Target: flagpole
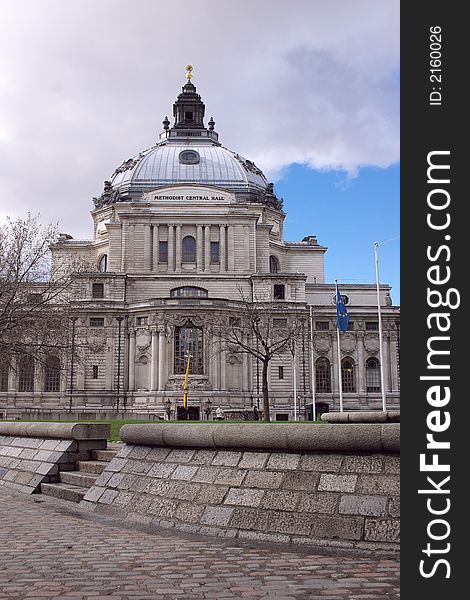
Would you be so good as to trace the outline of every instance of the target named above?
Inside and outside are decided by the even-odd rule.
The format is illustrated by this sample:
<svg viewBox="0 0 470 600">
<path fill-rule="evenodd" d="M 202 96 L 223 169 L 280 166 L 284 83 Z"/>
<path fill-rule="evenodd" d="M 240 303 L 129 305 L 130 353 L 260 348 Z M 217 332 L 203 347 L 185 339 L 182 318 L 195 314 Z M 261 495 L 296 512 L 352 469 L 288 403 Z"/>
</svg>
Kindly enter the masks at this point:
<svg viewBox="0 0 470 600">
<path fill-rule="evenodd" d="M 378 243 L 376 240 L 374 243 L 375 265 L 376 277 L 377 299 L 378 314 L 379 332 L 379 342 L 380 364 L 381 385 L 382 399 L 382 409 L 385 413 L 386 409 L 386 399 L 384 381 L 384 373 L 383 350 L 382 323 L 381 313 L 380 294 L 379 278 L 378 257 Z"/>
<path fill-rule="evenodd" d="M 313 342 L 314 338 L 313 329 L 313 310 L 311 304 L 309 308 L 310 330 L 310 340 L 311 344 L 310 351 L 311 376 L 312 394 L 312 420 L 316 422 L 316 389 L 315 391 L 316 383 L 316 376 L 314 362 L 314 353 Z"/>
<path fill-rule="evenodd" d="M 340 412 L 343 412 L 343 391 L 342 387 L 341 366 L 341 362 L 340 339 L 340 332 L 338 320 L 337 321 L 337 340 L 338 362 L 338 374 L 340 401 Z M 336 289 L 336 300 L 338 303 L 338 288 L 337 279 L 335 279 Z"/>
</svg>

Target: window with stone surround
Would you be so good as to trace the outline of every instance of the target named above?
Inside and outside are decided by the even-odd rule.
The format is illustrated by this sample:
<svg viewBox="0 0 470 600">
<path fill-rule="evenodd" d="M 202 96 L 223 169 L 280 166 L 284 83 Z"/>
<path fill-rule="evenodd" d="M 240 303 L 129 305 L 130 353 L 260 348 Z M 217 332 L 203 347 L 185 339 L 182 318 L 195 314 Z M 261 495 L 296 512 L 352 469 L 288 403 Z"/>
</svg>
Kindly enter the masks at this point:
<svg viewBox="0 0 470 600">
<path fill-rule="evenodd" d="M 210 247 L 210 263 L 213 264 L 219 264 L 220 262 L 220 247 L 219 242 L 211 242 Z"/>
<path fill-rule="evenodd" d="M 319 331 L 328 331 L 330 327 L 330 325 L 329 321 L 316 321 L 315 325 L 315 329 Z"/>
<path fill-rule="evenodd" d="M 48 356 L 46 361 L 45 370 L 45 392 L 60 392 L 60 359 L 56 356 Z"/>
<path fill-rule="evenodd" d="M 192 236 L 185 236 L 182 241 L 182 263 L 196 263 L 196 239 Z"/>
<path fill-rule="evenodd" d="M 197 327 L 189 320 L 185 325 L 175 328 L 174 345 L 174 370 L 175 374 L 184 374 L 186 371 L 189 352 L 190 358 L 190 363 L 189 374 L 204 374 L 203 357 L 203 332 L 202 328 Z"/>
<path fill-rule="evenodd" d="M 19 359 L 19 369 L 18 392 L 29 392 L 34 391 L 34 359 L 30 356 L 24 356 Z"/>
<path fill-rule="evenodd" d="M 371 357 L 367 359 L 365 364 L 366 370 L 366 388 L 367 392 L 380 392 L 381 390 L 380 365 L 379 361 L 376 357 Z"/>
<path fill-rule="evenodd" d="M 278 260 L 275 256 L 271 255 L 269 258 L 269 262 L 270 270 L 271 273 L 278 273 L 279 271 L 279 264 Z"/>
<path fill-rule="evenodd" d="M 10 366 L 8 360 L 1 356 L 0 361 L 0 392 L 4 392 L 8 391 L 8 387 L 9 375 Z"/>
<path fill-rule="evenodd" d="M 104 284 L 102 283 L 93 283 L 92 286 L 92 298 L 95 299 L 100 299 L 104 298 Z"/>
<path fill-rule="evenodd" d="M 98 365 L 92 365 L 92 378 L 94 379 L 98 379 L 99 375 Z"/>
<path fill-rule="evenodd" d="M 353 393 L 356 391 L 355 380 L 355 369 L 354 362 L 351 358 L 347 357 L 342 360 L 341 367 L 342 389 L 344 393 Z"/>
<path fill-rule="evenodd" d="M 322 357 L 317 359 L 315 367 L 315 374 L 316 378 L 315 383 L 315 388 L 317 393 L 331 393 L 331 378 L 330 361 L 326 357 Z"/>
<path fill-rule="evenodd" d="M 378 321 L 366 321 L 365 325 L 366 331 L 377 331 L 379 330 Z"/>
<path fill-rule="evenodd" d="M 194 286 L 183 286 L 170 290 L 170 297 L 175 298 L 208 298 L 208 290 Z"/>
<path fill-rule="evenodd" d="M 90 317 L 90 327 L 94 328 L 103 327 L 104 327 L 104 317 Z"/>
<path fill-rule="evenodd" d="M 274 284 L 274 299 L 277 300 L 284 300 L 285 298 L 285 285 L 283 284 Z"/>
<path fill-rule="evenodd" d="M 159 251 L 158 262 L 161 263 L 168 263 L 168 242 L 166 241 L 159 241 Z"/>
</svg>

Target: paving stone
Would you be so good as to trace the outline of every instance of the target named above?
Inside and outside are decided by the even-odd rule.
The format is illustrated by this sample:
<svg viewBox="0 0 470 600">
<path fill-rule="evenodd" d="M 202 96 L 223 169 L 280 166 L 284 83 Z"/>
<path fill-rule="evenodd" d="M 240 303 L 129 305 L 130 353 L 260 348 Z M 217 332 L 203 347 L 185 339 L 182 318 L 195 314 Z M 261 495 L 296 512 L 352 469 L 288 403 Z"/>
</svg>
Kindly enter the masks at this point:
<svg viewBox="0 0 470 600">
<path fill-rule="evenodd" d="M 134 497 L 134 493 L 120 491 L 116 497 L 113 504 L 118 507 L 127 507 L 132 501 Z"/>
<path fill-rule="evenodd" d="M 367 494 L 399 495 L 400 491 L 400 477 L 397 475 L 361 475 L 359 478 L 357 488 L 357 492 Z"/>
<path fill-rule="evenodd" d="M 204 466 L 199 466 L 197 473 L 193 477 L 192 481 L 196 482 L 205 483 L 213 483 L 220 472 L 220 467 Z"/>
<path fill-rule="evenodd" d="M 195 450 L 181 449 L 172 449 L 167 457 L 168 462 L 183 463 L 187 463 L 191 460 L 195 453 Z"/>
<path fill-rule="evenodd" d="M 307 454 L 301 456 L 300 468 L 301 470 L 318 472 L 330 472 L 332 473 L 339 472 L 342 463 L 343 457 L 342 455 L 319 455 Z"/>
<path fill-rule="evenodd" d="M 284 478 L 286 474 L 279 472 L 253 471 L 249 471 L 246 475 L 244 482 L 244 487 L 256 487 L 264 489 L 275 489 L 280 488 Z"/>
<path fill-rule="evenodd" d="M 225 468 L 218 467 L 221 469 L 215 480 L 215 483 L 228 485 L 235 486 L 240 486 L 247 473 L 245 470 Z"/>
<path fill-rule="evenodd" d="M 400 524 L 398 520 L 392 519 L 383 520 L 379 519 L 366 519 L 365 528 L 365 540 L 372 541 L 394 542 L 398 543 L 400 539 Z"/>
<path fill-rule="evenodd" d="M 114 458 L 108 466 L 107 470 L 115 471 L 119 471 L 121 470 L 127 473 L 139 474 L 139 475 L 148 473 L 151 467 L 151 463 L 145 461 L 126 459 Z"/>
<path fill-rule="evenodd" d="M 386 455 L 384 458 L 384 467 L 386 473 L 395 474 L 400 474 L 400 456 L 390 455 Z"/>
<path fill-rule="evenodd" d="M 293 511 L 296 509 L 300 496 L 299 492 L 291 491 L 267 490 L 264 495 L 260 504 L 261 508 L 268 509 L 288 511 Z"/>
<path fill-rule="evenodd" d="M 270 455 L 269 453 L 261 452 L 243 452 L 242 458 L 239 464 L 239 468 L 255 469 L 259 469 L 264 468 L 268 459 Z"/>
<path fill-rule="evenodd" d="M 341 496 L 339 507 L 339 514 L 348 514 L 368 516 L 385 516 L 387 507 L 387 498 L 382 496 L 355 495 L 350 494 Z"/>
<path fill-rule="evenodd" d="M 178 503 L 174 500 L 163 498 L 152 498 L 151 502 L 147 510 L 150 515 L 157 515 L 163 517 L 169 518 L 173 517 L 178 507 Z"/>
<path fill-rule="evenodd" d="M 384 465 L 383 457 L 375 455 L 366 455 L 362 456 L 345 456 L 343 461 L 342 472 L 347 473 L 378 473 L 382 472 Z"/>
<path fill-rule="evenodd" d="M 298 534 L 309 535 L 313 516 L 303 514 L 299 514 L 288 512 L 271 512 L 268 519 L 267 530 L 270 532 L 276 532 L 288 534 Z"/>
<path fill-rule="evenodd" d="M 219 504 L 223 502 L 225 496 L 229 490 L 229 486 L 217 485 L 211 485 L 201 485 L 198 493 L 194 501 L 206 504 Z"/>
<path fill-rule="evenodd" d="M 345 492 L 355 492 L 357 480 L 357 475 L 347 475 L 325 474 L 321 474 L 318 486 L 318 491 Z"/>
<path fill-rule="evenodd" d="M 233 514 L 235 509 L 233 508 L 223 507 L 217 506 L 219 507 L 206 507 L 206 508 L 200 520 L 201 524 L 217 526 L 226 526 L 228 525 Z"/>
<path fill-rule="evenodd" d="M 160 478 L 164 479 L 165 478 L 169 478 L 172 472 L 176 469 L 177 465 L 173 464 L 162 463 L 158 462 L 158 463 L 153 464 L 147 474 L 149 478 L 150 477 Z"/>
<path fill-rule="evenodd" d="M 198 470 L 197 466 L 182 465 L 178 465 L 174 471 L 171 475 L 170 479 L 182 480 L 189 481 L 195 474 Z"/>
<path fill-rule="evenodd" d="M 327 514 L 331 514 L 335 513 L 339 498 L 339 494 L 325 493 L 318 493 L 316 494 L 302 494 L 299 502 L 298 511 L 301 512 Z"/>
<path fill-rule="evenodd" d="M 256 507 L 260 505 L 264 492 L 263 490 L 246 488 L 238 489 L 240 488 L 230 488 L 230 489 L 224 501 L 224 504 L 230 504 L 240 506 L 249 506 Z"/>
<path fill-rule="evenodd" d="M 232 467 L 237 466 L 242 456 L 242 452 L 228 451 L 218 451 L 211 464 L 215 466 L 225 466 Z"/>
<path fill-rule="evenodd" d="M 188 523 L 198 523 L 203 513 L 204 513 L 205 507 L 200 505 L 182 502 L 178 506 L 174 515 L 175 518 Z"/>
<path fill-rule="evenodd" d="M 108 472 L 104 471 L 99 475 L 95 481 L 95 485 L 100 486 L 105 486 L 112 477 L 117 474 L 112 472 Z M 123 478 L 123 476 L 120 481 L 121 482 Z"/>
<path fill-rule="evenodd" d="M 308 491 L 314 491 L 316 490 L 319 478 L 319 474 L 312 472 L 300 472 L 296 472 L 286 473 L 285 478 L 282 488 L 289 489 Z"/>
<path fill-rule="evenodd" d="M 20 453 L 17 455 L 21 458 L 28 459 L 34 459 L 35 455 L 38 453 L 38 449 L 32 449 L 26 448 L 24 449 L 20 449 Z"/>
<path fill-rule="evenodd" d="M 202 465 L 210 465 L 218 452 L 214 450 L 197 450 L 193 456 L 190 461 L 191 464 Z"/>
<path fill-rule="evenodd" d="M 166 448 L 158 447 L 152 447 L 149 452 L 146 458 L 146 460 L 153 462 L 154 461 L 164 461 L 170 452 L 170 450 Z"/>
<path fill-rule="evenodd" d="M 139 459 L 143 460 L 147 458 L 152 448 L 148 446 L 135 446 L 131 451 L 128 456 L 129 458 L 134 459 Z"/>
<path fill-rule="evenodd" d="M 121 482 L 124 477 L 124 473 L 113 473 L 106 485 L 108 486 L 106 487 L 114 488 L 119 487 L 119 486 Z"/>
<path fill-rule="evenodd" d="M 311 536 L 319 538 L 334 538 L 350 540 L 358 540 L 362 539 L 364 526 L 362 517 L 342 517 L 317 515 L 312 523 Z"/>
<path fill-rule="evenodd" d="M 85 500 L 89 501 L 94 502 L 98 501 L 101 496 L 106 490 L 106 488 L 97 486 L 93 486 L 93 487 L 89 489 L 84 498 Z"/>
<path fill-rule="evenodd" d="M 268 460 L 267 465 L 267 469 L 290 470 L 295 470 L 300 465 L 300 454 L 277 453 L 272 453 Z"/>
<path fill-rule="evenodd" d="M 394 517 L 400 517 L 400 498 L 396 497 L 392 498 L 391 497 L 389 501 L 388 510 L 389 516 Z"/>
<path fill-rule="evenodd" d="M 114 490 L 110 490 L 108 489 L 99 497 L 99 502 L 105 504 L 111 504 L 116 497 L 118 496 L 118 491 Z M 86 499 L 89 500 L 89 498 Z"/>
<path fill-rule="evenodd" d="M 268 511 L 264 511 L 248 508 L 235 508 L 230 524 L 232 528 L 254 530 L 262 531 L 266 530 L 270 514 Z"/>
</svg>

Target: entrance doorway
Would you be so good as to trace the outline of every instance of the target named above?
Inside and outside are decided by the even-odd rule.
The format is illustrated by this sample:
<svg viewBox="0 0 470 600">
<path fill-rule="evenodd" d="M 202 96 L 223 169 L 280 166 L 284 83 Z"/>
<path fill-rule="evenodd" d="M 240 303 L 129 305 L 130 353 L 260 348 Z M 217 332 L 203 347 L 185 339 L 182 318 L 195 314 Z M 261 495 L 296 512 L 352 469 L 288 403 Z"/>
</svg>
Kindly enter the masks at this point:
<svg viewBox="0 0 470 600">
<path fill-rule="evenodd" d="M 186 409 L 181 406 L 177 406 L 177 420 L 200 420 L 200 408 L 197 406 L 190 406 Z"/>
</svg>

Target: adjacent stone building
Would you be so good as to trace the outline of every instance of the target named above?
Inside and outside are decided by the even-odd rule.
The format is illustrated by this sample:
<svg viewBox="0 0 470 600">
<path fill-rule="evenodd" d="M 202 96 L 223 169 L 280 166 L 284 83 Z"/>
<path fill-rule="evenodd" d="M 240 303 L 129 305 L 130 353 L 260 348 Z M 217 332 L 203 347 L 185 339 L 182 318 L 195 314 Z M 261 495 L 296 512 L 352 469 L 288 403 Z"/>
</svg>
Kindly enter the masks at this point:
<svg viewBox="0 0 470 600">
<path fill-rule="evenodd" d="M 247 300 L 271 304 L 279 327 L 291 320 L 301 322 L 293 347 L 273 358 L 268 369 L 272 417 L 279 420 L 293 419 L 295 388 L 300 418 L 310 417 L 313 396 L 320 411 L 339 409 L 336 327 L 335 286 L 324 282 L 324 255 L 326 250 L 313 235 L 296 242 L 284 241 L 282 203 L 258 166 L 220 144 L 213 119 L 204 124 L 205 106 L 189 77 L 173 107 L 174 125 L 165 117 L 158 143 L 122 163 L 105 183 L 103 193 L 94 199 L 93 240 L 81 241 L 64 234 L 52 249 L 54 265 L 65 269 L 76 260 L 89 262 L 93 268 L 75 279 L 72 302 L 75 316 L 70 323 L 71 339 L 77 352 L 50 358 L 52 367 L 30 365 L 26 375 L 22 367 L 1 376 L 0 406 L 55 408 L 73 405 L 73 409 L 118 409 L 173 417 L 181 406 L 188 348 L 191 353 L 188 399 L 191 417 L 206 418 L 218 406 L 236 416 L 243 408 L 262 407 L 259 362 L 248 354 L 233 353 L 219 339 L 213 327 L 214 315 L 236 326 Z M 340 285 L 351 315 L 349 330 L 341 339 L 342 382 L 345 410 L 382 409 L 376 284 Z M 396 408 L 399 403 L 399 309 L 392 306 L 389 285 L 380 285 L 383 325 L 384 380 L 388 406 Z"/>
</svg>

